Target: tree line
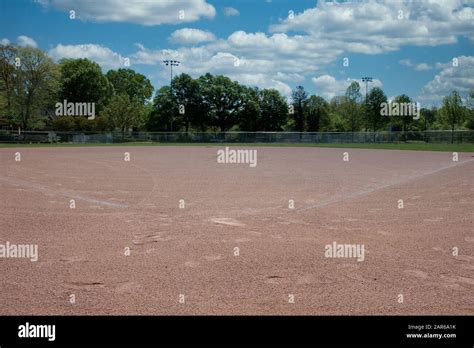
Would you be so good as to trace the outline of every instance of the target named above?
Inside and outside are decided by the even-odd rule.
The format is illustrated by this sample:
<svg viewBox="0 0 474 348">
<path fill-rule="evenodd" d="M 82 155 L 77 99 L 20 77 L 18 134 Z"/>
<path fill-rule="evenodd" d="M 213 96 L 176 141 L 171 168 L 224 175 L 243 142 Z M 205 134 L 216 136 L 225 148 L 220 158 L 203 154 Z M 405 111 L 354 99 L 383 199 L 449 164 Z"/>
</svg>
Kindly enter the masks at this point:
<svg viewBox="0 0 474 348">
<path fill-rule="evenodd" d="M 50 129 L 60 131 L 104 131 L 115 130 L 124 133 L 131 131 L 200 131 L 250 131 L 349 132 L 388 130 L 401 131 L 419 131 L 431 129 L 474 129 L 474 91 L 471 90 L 464 104 L 457 90 L 445 97 L 440 108 L 422 108 L 418 119 L 401 115 L 389 117 L 382 115 L 382 105 L 387 102 L 387 97 L 381 88 L 373 87 L 366 96 L 362 95 L 359 82 L 353 81 L 343 95 L 333 97 L 329 101 L 318 95 L 308 95 L 303 86 L 296 86 L 288 100 L 276 89 L 248 87 L 221 75 L 217 76 L 208 73 L 198 78 L 185 74 L 176 75 L 169 86 L 163 86 L 153 95 L 154 89 L 149 79 L 129 68 L 121 68 L 104 73 L 98 64 L 88 59 L 63 59 L 56 63 L 41 49 L 0 44 L 0 127 L 27 130 Z M 84 117 L 58 116 L 55 112 L 55 105 L 64 101 L 75 103 L 94 103 L 97 116 L 92 120 Z M 395 97 L 394 102 L 403 103 L 415 102 L 405 94 Z"/>
</svg>

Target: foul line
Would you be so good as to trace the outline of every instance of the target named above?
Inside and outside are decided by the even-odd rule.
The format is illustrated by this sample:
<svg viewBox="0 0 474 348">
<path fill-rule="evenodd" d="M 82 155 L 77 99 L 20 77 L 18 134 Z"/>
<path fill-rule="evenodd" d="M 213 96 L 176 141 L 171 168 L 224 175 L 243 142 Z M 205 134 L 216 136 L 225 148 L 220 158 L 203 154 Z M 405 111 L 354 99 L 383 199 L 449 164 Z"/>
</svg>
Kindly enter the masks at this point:
<svg viewBox="0 0 474 348">
<path fill-rule="evenodd" d="M 418 179 L 427 176 L 437 173 L 441 171 L 455 167 L 461 165 L 474 161 L 474 159 L 470 159 L 459 163 L 439 168 L 435 170 L 425 173 L 413 176 L 388 184 L 367 190 L 357 192 L 340 197 L 321 203 L 297 209 L 291 210 L 294 212 L 300 212 L 315 209 L 321 208 L 332 204 L 337 203 L 359 197 L 368 195 L 374 192 L 384 189 L 407 183 Z"/>
<path fill-rule="evenodd" d="M 0 177 L 0 180 L 6 181 L 12 184 L 17 185 L 38 191 L 43 192 L 47 192 L 53 194 L 58 194 L 67 197 L 82 200 L 91 203 L 117 208 L 128 208 L 128 205 L 110 202 L 86 197 L 68 192 L 60 191 L 56 191 L 52 189 L 39 184 L 35 184 L 24 180 L 4 177 Z"/>
</svg>

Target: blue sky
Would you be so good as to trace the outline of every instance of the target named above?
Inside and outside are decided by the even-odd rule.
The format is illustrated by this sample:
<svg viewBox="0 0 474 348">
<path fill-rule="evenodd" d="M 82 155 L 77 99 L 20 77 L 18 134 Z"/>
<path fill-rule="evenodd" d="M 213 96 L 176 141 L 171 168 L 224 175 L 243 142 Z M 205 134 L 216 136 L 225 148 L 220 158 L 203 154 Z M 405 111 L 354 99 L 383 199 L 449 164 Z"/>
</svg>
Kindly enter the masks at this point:
<svg viewBox="0 0 474 348">
<path fill-rule="evenodd" d="M 372 85 L 381 87 L 390 98 L 405 92 L 424 106 L 436 105 L 454 88 L 465 94 L 474 86 L 474 13 L 472 0 L 368 1 L 330 3 L 326 1 L 249 0 L 233 1 L 189 0 L 166 1 L 160 0 L 101 0 L 2 0 L 0 7 L 0 40 L 4 43 L 37 46 L 48 52 L 54 59 L 87 57 L 99 63 L 104 71 L 125 67 L 128 58 L 133 69 L 146 75 L 156 88 L 168 83 L 169 71 L 160 63 L 164 59 L 176 59 L 182 62 L 175 72 L 186 72 L 196 77 L 208 71 L 214 74 L 224 74 L 247 85 L 277 89 L 288 97 L 294 86 L 303 85 L 308 92 L 329 98 L 342 94 L 349 83 L 364 76 L 371 76 L 375 79 Z M 70 10 L 75 10 L 76 19 L 70 19 Z M 343 66 L 343 58 L 348 58 L 349 66 Z"/>
</svg>

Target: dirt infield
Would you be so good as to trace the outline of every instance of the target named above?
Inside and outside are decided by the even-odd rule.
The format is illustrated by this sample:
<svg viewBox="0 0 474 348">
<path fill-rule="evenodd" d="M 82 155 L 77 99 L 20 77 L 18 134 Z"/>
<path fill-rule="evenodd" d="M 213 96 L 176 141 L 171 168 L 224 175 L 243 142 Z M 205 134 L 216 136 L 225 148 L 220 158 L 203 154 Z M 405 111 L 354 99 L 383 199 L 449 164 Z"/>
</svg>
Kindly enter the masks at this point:
<svg viewBox="0 0 474 348">
<path fill-rule="evenodd" d="M 0 314 L 392 314 L 474 314 L 474 153 L 461 153 L 455 162 L 451 153 L 352 149 L 258 147 L 258 165 L 217 163 L 216 147 L 89 147 L 85 148 L 0 148 L 0 243 L 38 245 L 38 259 L 4 257 L 0 259 Z M 328 257 L 327 248 L 335 243 L 364 246 L 364 257 Z M 124 152 L 130 152 L 130 161 L 124 161 Z M 16 152 L 20 152 L 21 160 L 15 161 Z M 350 157 L 344 162 L 344 151 Z"/>
</svg>

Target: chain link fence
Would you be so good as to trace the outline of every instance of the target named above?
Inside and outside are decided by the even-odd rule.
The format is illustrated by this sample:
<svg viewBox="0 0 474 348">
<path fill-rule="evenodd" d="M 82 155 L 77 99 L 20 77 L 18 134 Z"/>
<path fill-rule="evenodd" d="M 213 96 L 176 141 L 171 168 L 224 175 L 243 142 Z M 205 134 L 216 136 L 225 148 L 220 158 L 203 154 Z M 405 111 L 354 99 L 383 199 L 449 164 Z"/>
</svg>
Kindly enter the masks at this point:
<svg viewBox="0 0 474 348">
<path fill-rule="evenodd" d="M 124 134 L 117 132 L 72 132 L 50 131 L 29 131 L 21 132 L 0 130 L 0 143 L 62 143 L 83 144 L 106 143 L 146 142 L 167 143 L 301 143 L 321 143 L 325 144 L 336 143 L 398 143 L 402 142 L 417 143 L 474 143 L 474 131 L 467 130 L 447 131 L 418 131 L 396 132 L 387 131 L 377 132 L 255 132 L 143 132 L 128 132 Z"/>
</svg>

